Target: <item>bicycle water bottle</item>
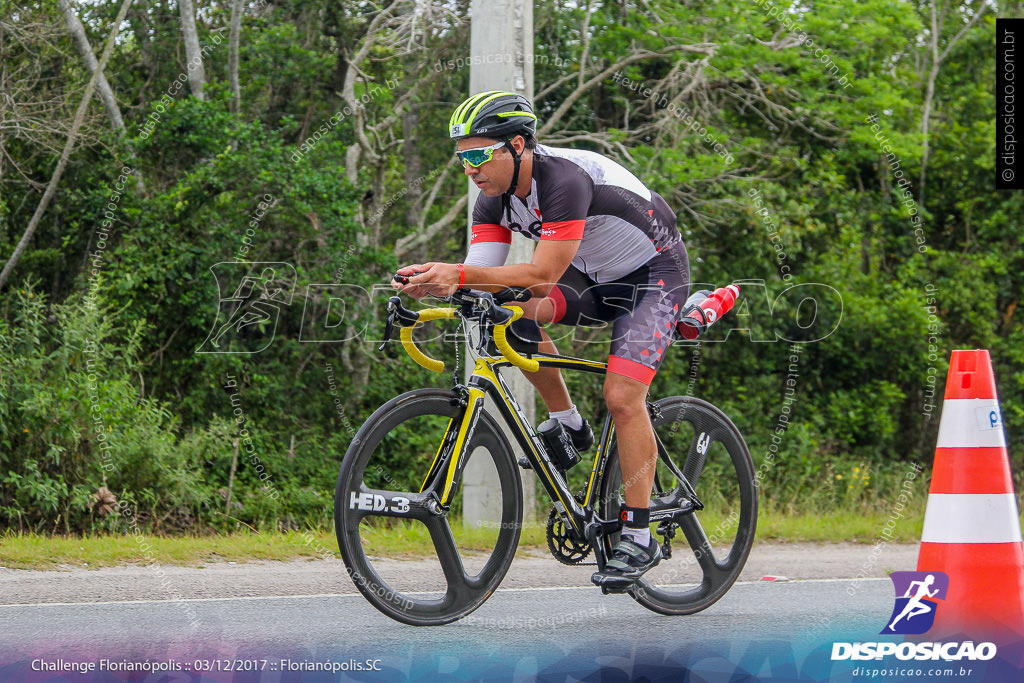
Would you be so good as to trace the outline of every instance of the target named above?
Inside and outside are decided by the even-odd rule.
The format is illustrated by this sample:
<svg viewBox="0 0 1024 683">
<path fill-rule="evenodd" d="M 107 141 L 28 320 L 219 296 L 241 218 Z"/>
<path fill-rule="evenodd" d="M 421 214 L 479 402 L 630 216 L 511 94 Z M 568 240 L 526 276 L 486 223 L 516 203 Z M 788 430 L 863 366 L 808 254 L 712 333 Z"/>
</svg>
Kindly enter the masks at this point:
<svg viewBox="0 0 1024 683">
<path fill-rule="evenodd" d="M 697 291 L 687 299 L 681 319 L 677 325 L 677 330 L 684 339 L 691 340 L 698 338 L 715 322 L 732 308 L 739 294 L 739 287 L 735 285 L 729 285 L 711 292 L 704 290 Z"/>
<path fill-rule="evenodd" d="M 571 468 L 581 460 L 581 456 L 573 445 L 571 437 L 564 428 L 561 422 L 556 419 L 546 421 L 554 424 L 542 424 L 538 430 L 538 434 L 541 438 L 547 450 L 556 465 L 564 472 Z"/>
</svg>

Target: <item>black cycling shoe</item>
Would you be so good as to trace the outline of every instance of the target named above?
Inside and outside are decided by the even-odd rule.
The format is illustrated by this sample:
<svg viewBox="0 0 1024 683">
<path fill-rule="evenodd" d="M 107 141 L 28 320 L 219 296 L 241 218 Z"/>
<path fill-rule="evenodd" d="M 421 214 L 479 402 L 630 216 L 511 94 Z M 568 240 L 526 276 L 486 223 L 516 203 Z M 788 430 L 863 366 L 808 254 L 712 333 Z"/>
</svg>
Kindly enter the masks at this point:
<svg viewBox="0 0 1024 683">
<path fill-rule="evenodd" d="M 606 562 L 604 571 L 594 573 L 591 578 L 594 584 L 610 590 L 624 589 L 630 586 L 646 572 L 658 564 L 662 558 L 661 547 L 655 536 L 651 536 L 648 547 L 644 548 L 636 543 L 631 536 L 622 536 L 620 541 L 614 546 L 612 559 Z"/>
<path fill-rule="evenodd" d="M 581 453 L 593 446 L 595 439 L 592 428 L 587 420 L 584 418 L 580 429 L 575 430 L 563 424 L 564 429 L 570 436 L 576 450 Z"/>
</svg>

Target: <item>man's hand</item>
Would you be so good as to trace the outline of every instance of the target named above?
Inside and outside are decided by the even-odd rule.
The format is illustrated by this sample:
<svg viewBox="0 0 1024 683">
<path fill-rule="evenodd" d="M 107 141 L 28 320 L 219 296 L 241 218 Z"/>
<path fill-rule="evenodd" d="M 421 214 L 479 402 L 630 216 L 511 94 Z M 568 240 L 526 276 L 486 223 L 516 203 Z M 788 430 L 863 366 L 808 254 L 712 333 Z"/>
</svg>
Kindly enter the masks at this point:
<svg viewBox="0 0 1024 683">
<path fill-rule="evenodd" d="M 428 295 L 441 296 L 449 296 L 457 290 L 460 277 L 460 272 L 457 265 L 437 262 L 430 262 L 423 264 L 414 264 L 398 269 L 397 274 L 409 277 L 408 285 L 392 281 L 392 287 L 418 300 Z"/>
<path fill-rule="evenodd" d="M 498 291 L 511 286 L 528 288 L 534 297 L 545 298 L 572 262 L 580 244 L 580 240 L 542 240 L 536 246 L 531 263 L 489 267 L 467 266 L 466 286 L 487 291 Z M 407 284 L 392 282 L 393 287 L 419 300 L 429 294 L 437 296 L 449 296 L 458 289 L 461 275 L 459 265 L 439 262 L 429 262 L 424 264 L 414 264 L 398 269 L 397 275 L 410 277 Z"/>
</svg>

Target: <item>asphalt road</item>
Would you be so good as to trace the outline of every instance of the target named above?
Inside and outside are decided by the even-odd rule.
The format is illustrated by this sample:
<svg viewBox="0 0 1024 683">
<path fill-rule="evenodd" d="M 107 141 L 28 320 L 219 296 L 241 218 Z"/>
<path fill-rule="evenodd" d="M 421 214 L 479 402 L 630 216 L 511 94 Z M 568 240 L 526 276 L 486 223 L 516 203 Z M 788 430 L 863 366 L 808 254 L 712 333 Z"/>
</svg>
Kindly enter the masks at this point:
<svg viewBox="0 0 1024 683">
<path fill-rule="evenodd" d="M 0 569 L 0 605 L 62 602 L 73 603 L 136 600 L 355 594 L 355 588 L 339 558 L 328 556 L 323 558 L 240 563 L 228 562 L 208 562 L 200 566 L 124 566 L 99 569 L 63 566 L 54 571 Z M 847 543 L 760 543 L 755 544 L 739 580 L 754 581 L 766 576 L 783 576 L 793 580 L 868 577 L 885 578 L 889 571 L 916 568 L 918 544 L 889 544 L 876 556 L 871 545 Z M 593 568 L 562 566 L 545 550 L 521 548 L 500 588 L 589 587 Z M 426 577 L 437 573 L 436 560 L 388 560 L 389 570 L 402 576 L 402 585 L 423 581 L 415 589 L 431 590 Z"/>
<path fill-rule="evenodd" d="M 710 682 L 740 667 L 765 675 L 795 675 L 808 666 L 820 668 L 821 680 L 838 680 L 827 655 L 832 640 L 857 640 L 878 632 L 892 608 L 892 587 L 886 578 L 854 582 L 843 580 L 738 583 L 722 600 L 700 614 L 673 618 L 652 613 L 626 596 L 604 596 L 591 587 L 500 590 L 470 617 L 445 627 L 417 628 L 390 621 L 357 595 L 339 595 L 81 603 L 0 606 L 0 627 L 6 656 L 16 654 L 23 667 L 35 660 L 91 660 L 173 662 L 194 670 L 251 666 L 234 660 L 255 660 L 259 674 L 217 672 L 221 679 L 284 680 L 297 675 L 295 668 L 317 663 L 371 669 L 362 673 L 304 674 L 301 680 L 333 680 L 350 675 L 367 680 L 435 680 L 438 675 L 450 680 L 529 680 L 535 677 L 564 680 L 589 667 L 618 671 L 629 681 L 651 666 L 666 673 L 707 668 Z"/>
<path fill-rule="evenodd" d="M 868 546 L 833 547 L 760 545 L 743 577 L 721 601 L 699 614 L 682 617 L 657 615 L 624 595 L 604 596 L 585 581 L 590 569 L 562 567 L 548 558 L 518 558 L 502 587 L 470 617 L 443 627 L 417 628 L 395 622 L 376 611 L 354 588 L 332 560 L 184 568 L 124 567 L 93 571 L 34 572 L 0 571 L 0 681 L 333 681 L 679 681 L 697 683 L 824 681 L 835 682 L 945 680 L 992 683 L 1024 680 L 1024 665 L 998 670 L 992 664 L 916 662 L 907 676 L 904 662 L 831 661 L 833 643 L 892 640 L 878 635 L 893 608 L 893 588 L 889 579 L 813 578 L 823 574 L 855 575 L 870 555 Z M 917 549 L 893 547 L 871 568 L 875 574 L 912 567 Z M 758 580 L 762 572 L 796 579 L 776 582 Z M 894 666 L 887 675 L 863 671 L 865 667 Z M 74 667 L 94 667 L 83 676 Z"/>
<path fill-rule="evenodd" d="M 498 590 L 483 606 L 467 618 L 448 626 L 423 628 L 403 625 L 380 614 L 360 595 L 337 595 L 114 602 L 0 606 L 0 632 L 7 647 L 29 650 L 38 645 L 110 651 L 161 652 L 176 644 L 237 648 L 239 643 L 256 650 L 268 648 L 316 650 L 344 646 L 355 652 L 384 656 L 400 648 L 458 642 L 468 649 L 485 650 L 496 646 L 527 654 L 537 647 L 556 643 L 566 649 L 601 640 L 619 640 L 622 633 L 637 633 L 648 644 L 716 639 L 724 634 L 748 640 L 769 639 L 784 633 L 791 637 L 822 623 L 859 632 L 880 630 L 893 605 L 891 582 L 881 579 L 854 583 L 844 580 L 818 580 L 778 583 L 755 582 L 737 584 L 722 600 L 698 615 L 669 617 L 652 613 L 627 596 L 605 596 L 593 587 Z"/>
</svg>

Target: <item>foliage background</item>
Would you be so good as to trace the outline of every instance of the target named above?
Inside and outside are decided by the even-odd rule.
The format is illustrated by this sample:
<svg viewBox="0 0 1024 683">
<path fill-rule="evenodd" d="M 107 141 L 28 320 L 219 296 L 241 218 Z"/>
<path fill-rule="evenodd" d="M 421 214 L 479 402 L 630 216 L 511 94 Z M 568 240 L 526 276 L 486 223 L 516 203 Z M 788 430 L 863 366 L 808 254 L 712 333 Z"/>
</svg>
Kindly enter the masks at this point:
<svg viewBox="0 0 1024 683">
<path fill-rule="evenodd" d="M 379 354 L 369 341 L 301 343 L 304 310 L 326 315 L 325 292 L 305 289 L 310 282 L 382 287 L 397 265 L 430 259 L 456 261 L 465 251 L 465 187 L 443 131 L 449 113 L 468 93 L 469 9 L 467 0 L 326 3 L 318 0 L 240 3 L 237 108 L 229 61 L 230 2 L 200 2 L 197 39 L 209 49 L 201 98 L 191 86 L 160 102 L 188 61 L 176 4 L 170 0 L 139 0 L 131 5 L 105 72 L 126 125 L 119 132 L 95 97 L 54 200 L 0 298 L 0 525 L 17 530 L 76 532 L 110 528 L 93 495 L 102 487 L 134 506 L 151 529 L 165 532 L 326 524 L 338 464 L 358 424 L 382 401 L 407 388 L 441 382 L 394 350 Z M 784 507 L 892 506 L 894 483 L 912 462 L 930 463 L 950 349 L 983 348 L 991 350 L 1014 468 L 1024 453 L 1024 325 L 1015 312 L 1024 291 L 1024 193 L 994 191 L 994 17 L 1022 15 L 1020 2 L 950 3 L 887 0 L 808 2 L 573 2 L 538 0 L 535 6 L 535 87 L 544 143 L 594 149 L 620 160 L 676 207 L 697 283 L 763 279 L 731 320 L 734 331 L 719 330 L 700 348 L 692 390 L 721 406 L 743 430 L 756 460 L 764 458 L 781 409 L 793 339 L 803 342 L 792 425 L 762 491 L 768 504 Z M 23 233 L 52 172 L 90 74 L 72 41 L 58 1 L 0 2 L 0 256 L 6 261 Z M 235 258 L 253 214 L 267 194 L 275 201 L 257 225 L 246 260 L 290 263 L 295 269 L 295 301 L 283 311 L 273 344 L 257 355 L 197 354 L 215 320 L 219 297 L 210 266 Z M 138 172 L 120 197 L 94 306 L 86 302 L 97 229 L 122 166 Z M 104 3 L 71 5 L 99 55 L 118 6 Z M 691 349 L 671 354 L 655 381 L 655 393 L 679 393 L 691 384 Z M 892 167 L 867 119 L 871 115 L 891 145 L 922 219 L 923 253 Z M 379 329 L 383 294 L 347 305 L 343 331 Z M 231 477 L 239 407 L 276 498 L 243 450 Z M 573 379 L 574 398 L 592 420 L 601 414 L 600 385 Z M 828 285 L 838 295 L 821 298 L 812 325 L 793 285 Z M 581 334 L 562 343 L 563 351 L 602 358 L 601 336 Z M 731 164 L 674 113 L 685 108 L 732 156 Z M 782 263 L 751 197 L 757 192 L 785 249 Z M 451 356 L 451 345 L 436 341 L 431 353 Z M 94 395 L 103 409 L 98 423 L 88 407 Z M 150 135 L 143 126 L 160 111 Z"/>
</svg>

